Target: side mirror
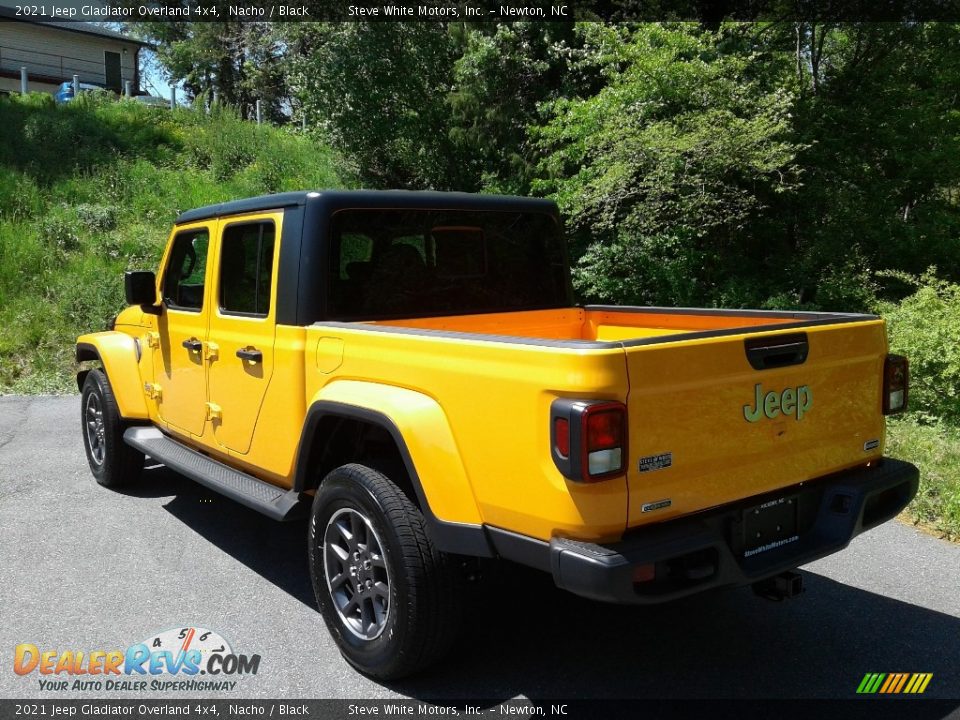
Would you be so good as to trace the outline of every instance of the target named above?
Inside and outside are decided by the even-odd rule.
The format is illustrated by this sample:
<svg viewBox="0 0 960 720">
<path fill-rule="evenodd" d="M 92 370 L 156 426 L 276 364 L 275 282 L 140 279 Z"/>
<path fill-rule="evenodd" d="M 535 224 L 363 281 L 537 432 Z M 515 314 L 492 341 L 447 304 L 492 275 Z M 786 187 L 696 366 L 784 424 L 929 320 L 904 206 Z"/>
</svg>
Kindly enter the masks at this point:
<svg viewBox="0 0 960 720">
<path fill-rule="evenodd" d="M 156 308 L 156 281 L 155 274 L 151 271 L 127 271 L 124 280 L 126 301 L 128 305 L 138 305 L 152 308 Z"/>
</svg>

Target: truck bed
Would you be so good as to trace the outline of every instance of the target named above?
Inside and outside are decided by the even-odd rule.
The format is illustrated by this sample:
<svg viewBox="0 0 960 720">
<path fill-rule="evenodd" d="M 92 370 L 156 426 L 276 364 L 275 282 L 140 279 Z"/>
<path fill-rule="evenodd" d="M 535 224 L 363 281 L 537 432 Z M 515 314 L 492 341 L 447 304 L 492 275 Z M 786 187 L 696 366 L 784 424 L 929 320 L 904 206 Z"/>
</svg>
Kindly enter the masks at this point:
<svg viewBox="0 0 960 720">
<path fill-rule="evenodd" d="M 683 339 L 755 332 L 873 319 L 873 316 L 855 314 L 682 308 L 586 306 L 578 308 L 404 319 L 378 320 L 368 324 L 389 327 L 547 341 L 639 345 L 666 341 L 672 336 Z"/>
<path fill-rule="evenodd" d="M 629 408 L 626 528 L 681 516 L 785 488 L 880 459 L 884 442 L 884 420 L 880 411 L 883 364 L 887 349 L 882 320 L 872 315 L 767 311 L 589 306 L 520 312 L 319 324 L 318 335 L 339 328 L 350 335 L 345 346 L 406 386 L 437 391 L 458 428 L 481 419 L 487 443 L 499 448 L 513 445 L 517 426 L 547 429 L 543 417 L 554 396 L 621 400 Z M 508 484 L 511 496 L 485 503 L 486 479 L 504 475 L 493 454 L 490 467 L 469 468 L 485 518 L 495 525 L 510 526 L 517 506 L 542 507 L 543 487 L 530 481 L 543 467 L 518 468 Z M 615 481 L 603 487 L 573 487 L 577 502 L 570 511 L 584 518 L 608 516 Z M 498 408 L 514 407 L 512 429 L 490 444 L 490 428 L 499 424 Z M 467 448 L 474 434 L 464 433 L 457 438 Z M 464 455 L 484 457 L 486 445 Z M 517 494 L 529 490 L 529 498 L 519 504 Z M 541 436 L 530 445 L 541 447 L 548 440 Z M 517 407 L 528 408 L 530 417 L 518 415 Z M 556 523 L 543 537 L 563 527 Z M 463 384 L 475 391 L 458 393 Z"/>
</svg>

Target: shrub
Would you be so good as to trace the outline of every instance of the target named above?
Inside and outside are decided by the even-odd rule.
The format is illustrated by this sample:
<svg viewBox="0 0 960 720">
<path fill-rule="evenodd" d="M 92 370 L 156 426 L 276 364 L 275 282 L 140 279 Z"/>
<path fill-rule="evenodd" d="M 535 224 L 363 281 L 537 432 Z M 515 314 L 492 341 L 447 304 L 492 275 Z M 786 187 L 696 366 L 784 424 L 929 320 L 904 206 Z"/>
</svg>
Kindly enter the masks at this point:
<svg viewBox="0 0 960 720">
<path fill-rule="evenodd" d="M 957 339 L 960 326 L 960 285 L 937 278 L 933 267 L 921 277 L 915 278 L 898 273 L 888 273 L 913 284 L 916 290 L 896 305 L 890 304 L 880 308 L 888 323 L 891 351 L 908 356 L 910 363 L 911 380 L 910 391 L 910 410 L 921 421 L 941 420 L 954 424 L 960 424 L 960 344 Z"/>
<path fill-rule="evenodd" d="M 114 229 L 117 224 L 117 207 L 110 205 L 100 205 L 83 203 L 77 206 L 76 211 L 77 216 L 83 227 L 91 232 L 103 233 Z"/>
<path fill-rule="evenodd" d="M 80 239 L 76 224 L 62 212 L 52 213 L 40 220 L 38 229 L 40 237 L 47 247 L 61 256 L 78 249 L 80 245 Z"/>
</svg>

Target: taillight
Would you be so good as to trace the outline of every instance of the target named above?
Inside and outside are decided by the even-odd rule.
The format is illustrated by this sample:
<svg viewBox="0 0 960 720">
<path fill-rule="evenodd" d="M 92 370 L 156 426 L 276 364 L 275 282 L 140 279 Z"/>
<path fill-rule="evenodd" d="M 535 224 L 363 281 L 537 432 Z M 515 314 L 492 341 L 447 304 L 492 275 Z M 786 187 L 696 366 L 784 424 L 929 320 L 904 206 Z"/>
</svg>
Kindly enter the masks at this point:
<svg viewBox="0 0 960 720">
<path fill-rule="evenodd" d="M 591 406 L 586 409 L 583 416 L 585 430 L 582 434 L 587 473 L 590 477 L 603 476 L 619 472 L 623 467 L 623 446 L 625 438 L 625 422 L 626 412 L 624 407 L 618 403 L 614 405 Z"/>
<path fill-rule="evenodd" d="M 887 355 L 884 366 L 883 391 L 883 415 L 889 415 L 904 412 L 907 408 L 908 401 L 909 379 L 908 361 L 906 357 L 898 355 Z"/>
<path fill-rule="evenodd" d="M 623 475 L 626 469 L 627 457 L 627 417 L 625 405 L 619 402 L 558 399 L 551 405 L 551 454 L 555 464 L 564 476 L 572 480 L 590 482 Z"/>
</svg>

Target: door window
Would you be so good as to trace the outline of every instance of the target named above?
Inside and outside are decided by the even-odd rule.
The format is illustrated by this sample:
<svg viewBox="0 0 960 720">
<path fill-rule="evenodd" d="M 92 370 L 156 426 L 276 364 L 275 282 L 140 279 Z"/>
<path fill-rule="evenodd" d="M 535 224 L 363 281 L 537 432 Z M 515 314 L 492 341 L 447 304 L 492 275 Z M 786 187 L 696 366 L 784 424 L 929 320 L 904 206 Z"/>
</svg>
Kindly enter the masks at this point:
<svg viewBox="0 0 960 720">
<path fill-rule="evenodd" d="M 206 264 L 209 245 L 209 235 L 206 229 L 180 233 L 174 240 L 163 283 L 163 300 L 171 308 L 184 310 L 199 311 L 203 304 Z"/>
<path fill-rule="evenodd" d="M 232 224 L 223 231 L 220 255 L 220 308 L 224 313 L 266 317 L 270 311 L 275 234 L 275 225 L 271 222 Z"/>
</svg>

